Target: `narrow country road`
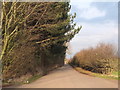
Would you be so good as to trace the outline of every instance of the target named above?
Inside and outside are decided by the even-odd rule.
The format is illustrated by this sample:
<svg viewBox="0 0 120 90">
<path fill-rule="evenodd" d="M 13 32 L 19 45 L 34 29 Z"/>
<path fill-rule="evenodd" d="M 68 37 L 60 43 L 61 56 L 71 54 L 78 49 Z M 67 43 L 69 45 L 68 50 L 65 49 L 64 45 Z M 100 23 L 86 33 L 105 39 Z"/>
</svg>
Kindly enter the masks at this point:
<svg viewBox="0 0 120 90">
<path fill-rule="evenodd" d="M 34 82 L 33 82 L 29 84 L 25 84 L 21 86 L 17 87 L 18 88 L 118 88 L 118 84 L 117 80 L 109 80 L 96 77 L 94 77 L 82 74 L 74 70 L 71 66 L 68 65 L 64 65 L 64 66 L 57 69 L 51 72 L 47 75 L 40 78 Z"/>
</svg>

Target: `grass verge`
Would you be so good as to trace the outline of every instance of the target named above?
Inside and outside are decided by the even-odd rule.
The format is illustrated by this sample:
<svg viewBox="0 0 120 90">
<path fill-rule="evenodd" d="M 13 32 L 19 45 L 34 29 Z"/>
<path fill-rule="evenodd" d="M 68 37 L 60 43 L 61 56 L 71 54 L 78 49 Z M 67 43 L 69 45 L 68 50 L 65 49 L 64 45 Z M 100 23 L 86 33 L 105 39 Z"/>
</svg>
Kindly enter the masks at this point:
<svg viewBox="0 0 120 90">
<path fill-rule="evenodd" d="M 113 72 L 113 73 L 108 75 L 104 74 L 94 73 L 90 71 L 85 70 L 79 67 L 73 66 L 72 66 L 75 70 L 83 74 L 85 74 L 91 76 L 103 78 L 108 79 L 120 80 L 120 77 L 118 77 L 118 72 Z"/>
<path fill-rule="evenodd" d="M 35 75 L 31 77 L 24 81 L 20 82 L 15 82 L 5 83 L 7 82 L 2 83 L 2 87 L 17 86 L 24 84 L 28 84 L 33 82 L 38 79 L 42 77 L 41 75 Z"/>
<path fill-rule="evenodd" d="M 41 75 L 36 75 L 34 76 L 33 76 L 24 82 L 24 84 L 28 84 L 33 82 L 38 79 L 42 77 Z"/>
</svg>

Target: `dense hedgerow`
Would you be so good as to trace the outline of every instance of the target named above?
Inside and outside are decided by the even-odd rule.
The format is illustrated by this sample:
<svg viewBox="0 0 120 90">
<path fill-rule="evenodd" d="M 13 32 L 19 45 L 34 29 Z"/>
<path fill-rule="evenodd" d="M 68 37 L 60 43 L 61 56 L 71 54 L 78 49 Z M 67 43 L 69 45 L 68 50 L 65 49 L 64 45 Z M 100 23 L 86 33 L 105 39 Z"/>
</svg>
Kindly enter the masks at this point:
<svg viewBox="0 0 120 90">
<path fill-rule="evenodd" d="M 70 63 L 70 64 L 75 65 L 87 70 L 98 73 L 102 73 L 106 74 L 112 72 L 113 70 L 117 70 L 117 65 L 118 67 L 117 62 L 118 62 L 117 55 L 115 51 L 115 50 L 114 46 L 110 44 L 101 43 L 99 44 L 94 48 L 91 48 L 85 49 L 76 54 L 72 59 Z"/>
</svg>

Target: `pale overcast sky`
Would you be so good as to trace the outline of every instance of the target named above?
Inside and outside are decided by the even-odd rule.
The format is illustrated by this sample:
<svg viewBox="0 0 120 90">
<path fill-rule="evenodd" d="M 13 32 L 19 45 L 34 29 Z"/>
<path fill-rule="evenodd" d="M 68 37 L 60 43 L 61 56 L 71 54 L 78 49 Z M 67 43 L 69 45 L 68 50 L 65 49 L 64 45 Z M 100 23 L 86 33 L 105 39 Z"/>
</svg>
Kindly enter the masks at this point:
<svg viewBox="0 0 120 90">
<path fill-rule="evenodd" d="M 74 37 L 70 43 L 72 48 L 72 56 L 76 53 L 83 49 L 85 49 L 89 47 L 94 46 L 100 42 L 111 43 L 117 45 L 118 41 L 118 3 L 116 2 L 79 2 L 75 2 L 75 0 L 72 0 L 71 5 L 71 13 L 72 13 L 76 12 L 77 16 L 75 20 L 77 26 L 81 26 L 83 27 L 79 33 Z M 69 57 L 69 55 L 66 56 Z"/>
</svg>

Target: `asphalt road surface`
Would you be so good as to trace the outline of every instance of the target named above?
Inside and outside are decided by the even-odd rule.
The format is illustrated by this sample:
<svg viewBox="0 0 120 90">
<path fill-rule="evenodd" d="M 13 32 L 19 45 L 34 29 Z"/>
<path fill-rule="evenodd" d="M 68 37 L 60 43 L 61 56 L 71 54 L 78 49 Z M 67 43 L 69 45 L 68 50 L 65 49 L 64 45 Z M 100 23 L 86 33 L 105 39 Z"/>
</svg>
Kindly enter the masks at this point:
<svg viewBox="0 0 120 90">
<path fill-rule="evenodd" d="M 18 88 L 118 88 L 118 81 L 116 80 L 111 80 L 95 77 L 94 77 L 82 74 L 73 69 L 72 67 L 68 65 L 64 65 L 64 66 L 59 68 L 55 70 L 50 72 L 48 75 L 44 76 L 33 82 L 29 84 L 25 84 L 17 87 Z"/>
</svg>

